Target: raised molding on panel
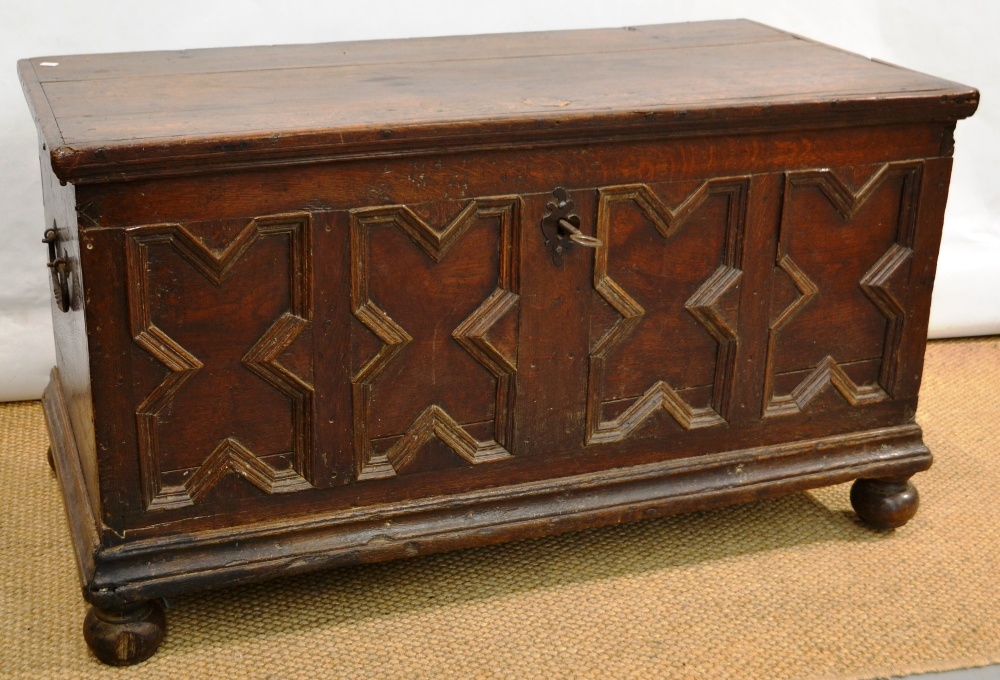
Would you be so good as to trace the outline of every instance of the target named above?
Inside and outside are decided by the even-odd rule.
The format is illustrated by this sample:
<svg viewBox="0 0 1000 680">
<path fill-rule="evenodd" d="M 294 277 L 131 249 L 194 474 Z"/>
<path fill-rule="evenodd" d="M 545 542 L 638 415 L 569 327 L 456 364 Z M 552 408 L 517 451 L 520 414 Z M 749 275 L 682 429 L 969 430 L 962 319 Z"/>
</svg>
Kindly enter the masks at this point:
<svg viewBox="0 0 1000 680">
<path fill-rule="evenodd" d="M 436 437 L 467 462 L 477 464 L 509 458 L 513 438 L 516 359 L 507 357 L 487 338 L 490 329 L 515 307 L 519 299 L 518 262 L 519 199 L 514 195 L 473 199 L 442 229 L 436 229 L 404 205 L 391 205 L 351 210 L 351 306 L 354 316 L 378 337 L 383 347 L 352 376 L 355 470 L 358 480 L 392 477 L 408 465 L 428 441 Z M 414 339 L 369 296 L 370 255 L 368 242 L 371 226 L 390 225 L 399 229 L 434 262 L 441 262 L 452 247 L 477 220 L 493 217 L 500 221 L 499 245 L 500 262 L 496 288 L 451 334 L 452 338 L 493 376 L 495 382 L 493 439 L 482 441 L 476 439 L 439 405 L 431 404 L 422 412 L 389 450 L 380 454 L 374 453 L 369 428 L 372 416 L 372 386 Z"/>
<path fill-rule="evenodd" d="M 786 172 L 785 177 L 783 218 L 780 225 L 776 267 L 791 279 L 799 294 L 770 324 L 765 373 L 765 417 L 794 414 L 803 411 L 811 401 L 829 387 L 834 387 L 852 407 L 890 399 L 895 385 L 900 341 L 906 316 L 904 304 L 893 290 L 896 280 L 912 256 L 922 161 L 884 163 L 857 191 L 852 191 L 833 170 L 826 169 Z M 812 303 L 821 291 L 788 252 L 789 222 L 787 218 L 794 188 L 812 186 L 819 190 L 834 207 L 844 222 L 849 222 L 887 180 L 896 176 L 903 179 L 895 241 L 858 281 L 859 287 L 887 321 L 877 384 L 857 385 L 847 375 L 836 359 L 828 355 L 788 394 L 775 394 L 775 356 L 781 332 L 805 306 Z"/>
<path fill-rule="evenodd" d="M 126 229 L 126 254 L 129 280 L 128 295 L 130 329 L 135 342 L 171 371 L 136 409 L 142 499 L 147 510 L 185 507 L 201 499 L 227 472 L 235 472 L 267 494 L 311 489 L 311 456 L 313 448 L 313 386 L 284 367 L 278 359 L 312 320 L 310 253 L 310 215 L 297 213 L 254 218 L 222 252 L 212 250 L 179 224 L 149 225 Z M 202 362 L 156 325 L 150 308 L 148 276 L 149 248 L 169 247 L 217 287 L 226 280 L 236 263 L 262 239 L 278 235 L 289 240 L 291 306 L 245 354 L 241 363 L 288 397 L 292 406 L 292 469 L 275 470 L 234 437 L 225 438 L 187 478 L 183 484 L 165 484 L 162 478 L 159 433 L 159 416 L 188 381 L 203 368 Z"/>
<path fill-rule="evenodd" d="M 677 233 L 712 195 L 725 195 L 728 199 L 725 229 L 726 245 L 724 259 L 685 304 L 687 310 L 718 343 L 712 403 L 709 407 L 693 407 L 665 380 L 657 380 L 625 411 L 611 420 L 604 420 L 601 413 L 604 403 L 606 359 L 610 352 L 623 344 L 641 322 L 646 313 L 642 306 L 608 274 L 609 246 L 597 247 L 595 254 L 594 288 L 621 316 L 599 339 L 591 349 L 589 361 L 586 437 L 586 444 L 618 442 L 624 439 L 660 408 L 665 410 L 686 430 L 723 424 L 728 414 L 735 368 L 737 332 L 717 306 L 720 299 L 738 283 L 742 275 L 741 266 L 746 211 L 747 177 L 709 179 L 704 182 L 672 210 L 645 183 L 599 188 L 596 238 L 608 245 L 613 227 L 611 212 L 614 204 L 634 203 L 666 242 Z"/>
</svg>

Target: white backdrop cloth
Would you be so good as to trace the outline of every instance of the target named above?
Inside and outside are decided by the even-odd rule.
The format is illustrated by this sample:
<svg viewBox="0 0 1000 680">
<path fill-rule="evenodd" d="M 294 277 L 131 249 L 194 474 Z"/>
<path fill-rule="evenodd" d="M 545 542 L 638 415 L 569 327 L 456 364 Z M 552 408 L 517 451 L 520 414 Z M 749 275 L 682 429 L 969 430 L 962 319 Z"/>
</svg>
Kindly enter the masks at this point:
<svg viewBox="0 0 1000 680">
<path fill-rule="evenodd" d="M 174 0 L 168 3 L 134 3 L 123 0 L 49 0 L 45 2 L 0 1 L 0 244 L 0 400 L 34 399 L 40 395 L 54 360 L 44 247 L 40 242 L 43 218 L 35 129 L 16 78 L 16 59 L 52 55 L 467 34 L 603 27 L 746 17 L 846 49 L 979 88 L 984 93 L 978 114 L 958 127 L 953 179 L 931 318 L 931 337 L 1000 333 L 1000 214 L 1000 190 L 993 174 L 1000 151 L 1000 105 L 993 103 L 1000 76 L 1000 43 L 995 34 L 1000 22 L 1000 4 L 989 0 L 844 0 L 834 3 L 770 0 L 750 3 L 733 0 L 668 1 L 512 0 L 494 3 L 430 0 L 370 0 L 364 3 L 242 0 Z"/>
</svg>

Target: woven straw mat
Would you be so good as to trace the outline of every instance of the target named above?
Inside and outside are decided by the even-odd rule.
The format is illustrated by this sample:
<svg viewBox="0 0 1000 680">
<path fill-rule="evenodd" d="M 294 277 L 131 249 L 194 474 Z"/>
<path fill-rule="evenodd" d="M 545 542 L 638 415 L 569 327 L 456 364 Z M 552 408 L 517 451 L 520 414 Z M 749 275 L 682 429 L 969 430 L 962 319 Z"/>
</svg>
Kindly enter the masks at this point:
<svg viewBox="0 0 1000 680">
<path fill-rule="evenodd" d="M 121 670 L 102 666 L 89 652 L 80 633 L 85 610 L 57 484 L 46 463 L 47 436 L 37 401 L 0 406 L 0 677 L 341 678 L 869 678 L 1000 662 L 1000 514 L 996 502 L 1000 479 L 1000 339 L 987 339 L 930 343 L 918 417 L 937 462 L 915 480 L 922 496 L 922 509 L 904 529 L 881 533 L 860 526 L 849 507 L 848 484 L 751 504 L 480 549 L 292 577 L 253 586 L 185 596 L 168 602 L 168 633 L 157 655 L 141 665 Z"/>
</svg>

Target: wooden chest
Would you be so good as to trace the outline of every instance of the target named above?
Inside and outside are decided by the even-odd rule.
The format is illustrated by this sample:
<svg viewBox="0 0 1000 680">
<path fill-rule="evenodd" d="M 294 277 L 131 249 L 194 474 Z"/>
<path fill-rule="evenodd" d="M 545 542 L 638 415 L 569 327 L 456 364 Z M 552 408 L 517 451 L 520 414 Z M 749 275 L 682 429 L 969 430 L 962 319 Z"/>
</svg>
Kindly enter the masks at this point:
<svg viewBox="0 0 1000 680">
<path fill-rule="evenodd" d="M 957 120 L 975 112 L 976 90 L 826 47 L 755 23 L 728 21 L 609 30 L 31 59 L 18 66 L 38 126 L 51 276 L 58 363 L 43 402 L 87 601 L 93 604 L 84 633 L 101 660 L 126 665 L 153 654 L 165 626 L 157 597 L 346 563 L 385 560 L 752 500 L 857 479 L 851 497 L 861 518 L 879 528 L 899 527 L 915 513 L 918 496 L 907 478 L 932 464 L 914 417 Z"/>
</svg>

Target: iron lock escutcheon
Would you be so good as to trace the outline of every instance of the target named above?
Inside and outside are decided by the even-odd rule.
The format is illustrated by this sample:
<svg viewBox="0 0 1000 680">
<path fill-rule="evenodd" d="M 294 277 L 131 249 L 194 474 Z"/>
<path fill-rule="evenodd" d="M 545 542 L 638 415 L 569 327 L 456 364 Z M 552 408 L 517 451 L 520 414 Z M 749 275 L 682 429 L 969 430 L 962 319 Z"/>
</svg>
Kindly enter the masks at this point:
<svg viewBox="0 0 1000 680">
<path fill-rule="evenodd" d="M 580 230 L 581 221 L 579 216 L 573 212 L 575 208 L 575 203 L 569 196 L 567 191 L 561 187 L 557 187 L 552 193 L 555 200 L 548 202 L 546 206 L 549 211 L 543 218 L 541 226 L 547 248 L 553 261 L 557 266 L 562 265 L 564 257 L 574 243 L 583 247 L 592 248 L 602 247 L 602 242 L 597 238 L 584 234 Z"/>
</svg>

